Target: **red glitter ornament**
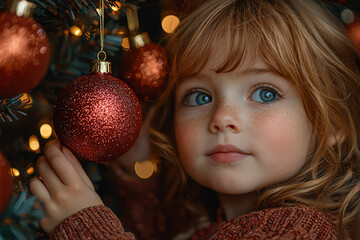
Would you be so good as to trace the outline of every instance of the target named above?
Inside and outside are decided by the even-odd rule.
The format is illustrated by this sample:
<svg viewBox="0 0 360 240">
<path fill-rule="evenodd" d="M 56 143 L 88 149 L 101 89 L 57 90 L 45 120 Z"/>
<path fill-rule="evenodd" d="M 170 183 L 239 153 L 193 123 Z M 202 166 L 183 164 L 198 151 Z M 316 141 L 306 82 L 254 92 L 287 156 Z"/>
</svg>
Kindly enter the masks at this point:
<svg viewBox="0 0 360 240">
<path fill-rule="evenodd" d="M 148 34 L 140 34 L 131 38 L 130 40 L 135 41 L 141 37 L 141 41 L 145 44 L 141 47 L 137 46 L 128 52 L 126 52 L 120 61 L 118 68 L 119 74 L 124 80 L 135 92 L 140 100 L 148 101 L 157 97 L 161 94 L 165 86 L 167 79 L 167 70 L 168 70 L 166 54 L 164 48 L 156 44 L 150 42 L 150 40 L 145 40 Z"/>
<path fill-rule="evenodd" d="M 127 151 L 134 143 L 139 134 L 142 122 L 142 118 L 140 104 L 135 94 L 124 82 L 108 73 L 99 72 L 97 69 L 90 74 L 80 77 L 68 85 L 59 96 L 53 110 L 53 123 L 56 134 L 61 143 L 71 149 L 76 156 L 81 159 L 98 162 L 107 162 L 119 157 Z M 110 62 L 102 61 L 93 61 L 93 64 L 107 64 L 110 68 Z"/>
<path fill-rule="evenodd" d="M 29 11 L 33 9 L 35 5 L 25 1 L 14 1 L 10 11 L 0 13 L 0 61 L 0 98 L 7 98 L 14 97 L 21 93 L 29 92 L 35 88 L 44 76 L 47 71 L 50 55 L 48 39 L 44 30 L 30 15 Z M 18 3 L 21 2 L 21 11 L 19 14 Z"/>
<path fill-rule="evenodd" d="M 10 174 L 10 165 L 6 158 L 3 154 L 4 153 L 0 152 L 0 215 L 5 210 L 9 203 L 12 197 L 13 193 L 13 182 L 12 178 Z"/>
</svg>

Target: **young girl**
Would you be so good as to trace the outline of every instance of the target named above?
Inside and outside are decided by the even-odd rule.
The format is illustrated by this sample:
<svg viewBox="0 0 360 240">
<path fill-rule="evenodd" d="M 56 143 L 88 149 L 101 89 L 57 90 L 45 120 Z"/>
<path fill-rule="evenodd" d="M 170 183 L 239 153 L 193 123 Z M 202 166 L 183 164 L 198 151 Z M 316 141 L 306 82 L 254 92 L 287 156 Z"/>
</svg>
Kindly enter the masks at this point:
<svg viewBox="0 0 360 240">
<path fill-rule="evenodd" d="M 193 235 L 193 239 L 326 239 L 350 238 L 352 220 L 358 211 L 360 189 L 360 154 L 359 150 L 360 88 L 358 57 L 352 45 L 346 37 L 344 31 L 324 8 L 313 0 L 210 0 L 182 21 L 170 40 L 167 47 L 171 64 L 170 81 L 167 89 L 159 100 L 153 121 L 152 138 L 158 159 L 174 163 L 180 176 L 188 176 L 201 185 L 216 192 L 220 203 L 219 209 L 208 209 L 207 216 L 212 216 L 214 212 L 219 211 L 218 222 L 210 225 Z M 91 183 L 70 151 L 58 144 L 52 144 L 45 149 L 45 156 L 38 160 L 38 170 L 43 182 L 35 178 L 31 183 L 31 190 L 44 204 L 46 216 L 41 223 L 42 228 L 51 234 L 52 239 L 133 239 L 133 235 L 125 230 L 110 210 L 104 206 L 92 187 Z M 201 206 L 207 205 L 209 198 L 204 201 Z"/>
</svg>

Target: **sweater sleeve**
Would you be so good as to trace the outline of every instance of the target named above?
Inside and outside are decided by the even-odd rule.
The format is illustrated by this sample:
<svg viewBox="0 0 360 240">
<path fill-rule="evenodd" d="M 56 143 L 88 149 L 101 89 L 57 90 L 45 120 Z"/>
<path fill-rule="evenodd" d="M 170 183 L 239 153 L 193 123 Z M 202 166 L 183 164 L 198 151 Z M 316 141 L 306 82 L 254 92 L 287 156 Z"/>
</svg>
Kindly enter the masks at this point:
<svg viewBox="0 0 360 240">
<path fill-rule="evenodd" d="M 261 211 L 254 212 L 235 218 L 220 225 L 208 239 L 298 239 L 296 240 L 305 239 L 314 239 L 321 240 L 330 239 L 334 240 L 339 238 L 336 228 L 328 216 L 316 209 L 306 206 L 300 205 L 299 206 L 272 208 L 274 209 L 265 209 Z"/>
<path fill-rule="evenodd" d="M 74 240 L 81 239 L 93 240 L 97 239 L 128 240 L 135 240 L 134 235 L 130 233 L 125 231 L 121 223 L 114 213 L 108 208 L 102 205 L 92 206 L 93 207 L 86 208 L 72 215 L 65 219 L 51 232 L 50 237 L 51 240 L 65 240 L 70 239 Z"/>
</svg>

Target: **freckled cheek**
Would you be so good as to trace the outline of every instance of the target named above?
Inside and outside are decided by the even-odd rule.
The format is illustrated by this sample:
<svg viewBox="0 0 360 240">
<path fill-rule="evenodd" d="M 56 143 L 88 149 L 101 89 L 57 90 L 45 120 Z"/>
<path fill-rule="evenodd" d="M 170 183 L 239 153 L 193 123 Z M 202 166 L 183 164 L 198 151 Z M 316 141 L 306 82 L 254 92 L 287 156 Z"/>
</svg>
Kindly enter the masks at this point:
<svg viewBox="0 0 360 240">
<path fill-rule="evenodd" d="M 290 158 L 296 157 L 299 162 L 306 156 L 308 148 L 309 129 L 306 120 L 304 117 L 285 112 L 277 112 L 279 113 L 264 114 L 254 118 L 254 122 L 256 123 L 257 134 L 263 148 L 267 150 L 271 155 L 279 160 L 284 159 L 286 162 Z"/>
<path fill-rule="evenodd" d="M 201 127 L 201 123 L 198 119 L 190 118 L 185 118 L 179 117 L 175 122 L 175 134 L 177 147 L 180 157 L 181 161 L 191 160 L 198 151 L 198 146 L 201 141 L 201 135 L 199 130 Z"/>
</svg>

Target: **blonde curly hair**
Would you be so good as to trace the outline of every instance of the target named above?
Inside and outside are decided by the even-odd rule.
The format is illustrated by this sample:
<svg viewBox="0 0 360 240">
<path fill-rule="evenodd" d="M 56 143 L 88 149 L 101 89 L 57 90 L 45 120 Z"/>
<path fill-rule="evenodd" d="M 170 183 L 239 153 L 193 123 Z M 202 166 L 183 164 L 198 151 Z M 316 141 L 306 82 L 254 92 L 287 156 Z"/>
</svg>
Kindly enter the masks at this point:
<svg viewBox="0 0 360 240">
<path fill-rule="evenodd" d="M 210 0 L 184 19 L 167 43 L 167 51 L 170 62 L 169 82 L 166 90 L 159 100 L 153 120 L 152 141 L 156 149 L 157 157 L 168 160 L 178 166 L 179 176 L 184 179 L 185 175 L 177 156 L 173 125 L 174 107 L 174 90 L 179 82 L 186 77 L 200 72 L 207 62 L 212 50 L 220 40 L 227 48 L 225 61 L 217 67 L 216 72 L 229 72 L 242 64 L 248 48 L 252 47 L 255 52 L 262 57 L 270 69 L 283 76 L 293 83 L 301 97 L 307 116 L 313 127 L 314 135 L 314 143 L 305 165 L 298 174 L 285 182 L 269 186 L 261 191 L 257 205 L 260 208 L 299 204 L 313 206 L 330 215 L 338 227 L 342 238 L 348 238 L 348 227 L 353 219 L 359 204 L 360 184 L 359 180 L 360 168 L 359 133 L 360 107 L 360 80 L 358 56 L 343 27 L 319 2 L 308 0 Z"/>
</svg>

